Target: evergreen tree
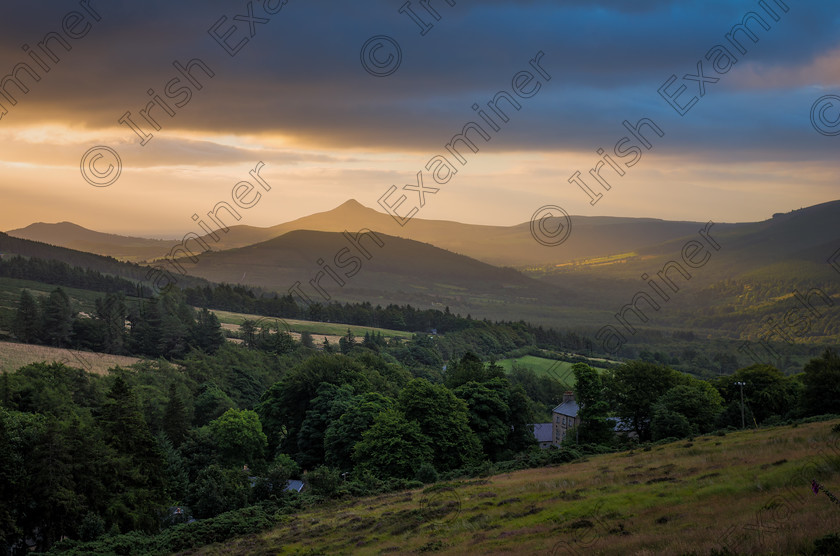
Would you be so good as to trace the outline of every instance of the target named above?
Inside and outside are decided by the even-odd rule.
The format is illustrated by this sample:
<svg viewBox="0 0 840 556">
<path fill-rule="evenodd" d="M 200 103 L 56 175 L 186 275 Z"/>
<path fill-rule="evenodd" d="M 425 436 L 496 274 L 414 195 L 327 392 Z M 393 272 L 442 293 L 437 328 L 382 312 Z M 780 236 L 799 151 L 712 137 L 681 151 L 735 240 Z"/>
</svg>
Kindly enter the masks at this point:
<svg viewBox="0 0 840 556">
<path fill-rule="evenodd" d="M 104 299 L 100 298 L 96 300 L 96 318 L 103 323 L 102 345 L 102 349 L 108 353 L 121 354 L 125 352 L 125 345 L 127 337 L 125 326 L 127 311 L 124 294 L 119 293 L 115 294 L 108 294 Z"/>
<path fill-rule="evenodd" d="M 66 442 L 59 423 L 54 417 L 50 417 L 47 422 L 43 437 L 35 447 L 33 460 L 30 464 L 33 476 L 28 495 L 35 501 L 36 506 L 30 515 L 33 519 L 30 528 L 38 531 L 39 548 L 45 550 L 63 536 L 75 532 L 77 520 L 81 519 L 81 501 L 74 491 L 75 486 L 72 474 L 72 466 L 73 456 Z"/>
<path fill-rule="evenodd" d="M 572 368 L 575 378 L 575 399 L 579 406 L 578 416 L 580 420 L 576 440 L 583 443 L 605 444 L 611 441 L 614 435 L 613 422 L 606 419 L 609 408 L 602 379 L 596 370 L 583 363 L 576 363 Z"/>
<path fill-rule="evenodd" d="M 313 339 L 311 333 L 307 331 L 302 331 L 300 338 L 300 342 L 303 347 L 310 348 L 314 348 L 314 344 Z"/>
<path fill-rule="evenodd" d="M 135 396 L 124 379 L 119 375 L 114 381 L 101 412 L 100 418 L 106 441 L 115 451 L 107 463 L 109 490 L 113 494 L 105 511 L 111 520 L 121 531 L 138 530 L 152 531 L 158 526 L 157 515 L 165 499 L 164 487 L 163 462 L 159 447 L 152 436 L 140 410 Z"/>
<path fill-rule="evenodd" d="M 339 348 L 342 354 L 348 354 L 356 344 L 355 343 L 355 337 L 351 330 L 348 328 L 347 335 L 339 339 Z"/>
<path fill-rule="evenodd" d="M 197 320 L 192 329 L 192 336 L 193 344 L 198 348 L 208 353 L 213 353 L 225 342 L 225 338 L 222 332 L 220 323 L 216 315 L 204 308 L 197 314 Z"/>
<path fill-rule="evenodd" d="M 176 447 L 180 446 L 186 436 L 189 429 L 189 425 L 187 418 L 186 408 L 180 395 L 178 394 L 176 384 L 172 383 L 169 388 L 169 397 L 164 414 L 163 421 L 163 429 L 167 438 Z"/>
<path fill-rule="evenodd" d="M 242 337 L 244 345 L 249 348 L 256 348 L 258 343 L 256 321 L 248 319 L 245 319 L 240 325 L 240 333 Z"/>
<path fill-rule="evenodd" d="M 66 347 L 70 345 L 73 320 L 74 315 L 72 309 L 69 298 L 61 288 L 57 288 L 52 291 L 48 297 L 43 300 L 42 319 L 43 338 L 47 344 L 58 347 Z"/>
<path fill-rule="evenodd" d="M 21 293 L 16 314 L 12 326 L 12 332 L 21 342 L 28 343 L 35 343 L 41 340 L 41 316 L 38 304 L 35 299 L 28 290 L 24 289 Z"/>
</svg>

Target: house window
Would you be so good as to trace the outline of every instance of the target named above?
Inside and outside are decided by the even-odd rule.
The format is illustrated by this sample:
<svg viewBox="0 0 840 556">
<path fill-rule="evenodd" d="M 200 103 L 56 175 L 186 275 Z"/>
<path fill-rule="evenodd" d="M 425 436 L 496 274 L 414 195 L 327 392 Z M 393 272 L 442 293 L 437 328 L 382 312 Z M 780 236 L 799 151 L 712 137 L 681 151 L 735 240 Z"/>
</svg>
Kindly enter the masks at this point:
<svg viewBox="0 0 840 556">
<path fill-rule="evenodd" d="M 566 425 L 566 419 L 564 416 L 562 419 L 562 424 L 565 425 Z"/>
</svg>

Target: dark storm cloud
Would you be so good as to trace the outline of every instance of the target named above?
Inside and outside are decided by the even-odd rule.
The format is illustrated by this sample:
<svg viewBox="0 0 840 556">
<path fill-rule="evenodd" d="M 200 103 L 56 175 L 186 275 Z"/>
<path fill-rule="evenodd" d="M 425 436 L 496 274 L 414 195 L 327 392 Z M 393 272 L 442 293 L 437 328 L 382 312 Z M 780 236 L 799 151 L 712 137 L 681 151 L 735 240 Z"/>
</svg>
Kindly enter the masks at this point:
<svg viewBox="0 0 840 556">
<path fill-rule="evenodd" d="M 199 58 L 216 73 L 172 119 L 162 114 L 159 138 L 176 129 L 224 133 L 279 133 L 325 145 L 436 151 L 474 115 L 470 104 L 485 102 L 500 89 L 510 90 L 510 78 L 538 51 L 544 51 L 544 67 L 553 76 L 493 140 L 492 149 L 593 149 L 621 137 L 623 119 L 654 118 L 681 139 L 671 149 L 696 152 L 719 149 L 827 149 L 808 128 L 809 86 L 821 83 L 792 83 L 768 93 L 770 85 L 736 78 L 747 66 L 792 73 L 840 46 L 836 33 L 840 12 L 837 2 L 794 2 L 769 32 L 759 31 L 761 39 L 719 83 L 711 86 L 697 108 L 681 119 L 655 92 L 669 75 L 693 72 L 698 59 L 750 10 L 758 10 L 757 1 L 577 0 L 560 2 L 514 1 L 458 2 L 453 8 L 444 0 L 431 0 L 442 20 L 436 21 L 413 1 L 412 6 L 435 26 L 424 36 L 407 15 L 397 13 L 402 1 L 369 0 L 356 2 L 290 0 L 276 15 L 265 15 L 262 0 L 252 2 L 254 15 L 270 21 L 254 24 L 255 37 L 248 36 L 248 23 L 231 20 L 236 14 L 247 15 L 247 1 L 110 2 L 91 0 L 89 5 L 101 16 L 84 39 L 72 42 L 73 49 L 9 111 L 0 125 L 18 125 L 40 119 L 94 128 L 117 125 L 117 119 L 128 110 L 135 114 L 148 102 L 147 88 L 160 92 L 177 73 L 171 62 Z M 71 10 L 83 11 L 78 2 L 7 3 L 0 11 L 0 76 L 27 59 L 20 45 L 35 45 L 47 32 L 60 30 L 62 16 Z M 388 78 L 375 78 L 362 71 L 359 48 L 371 35 L 389 34 L 403 46 L 403 64 Z M 230 43 L 250 39 L 233 58 L 206 32 L 223 15 L 228 18 L 220 28 L 239 26 Z M 125 127 L 127 140 L 135 136 Z"/>
</svg>

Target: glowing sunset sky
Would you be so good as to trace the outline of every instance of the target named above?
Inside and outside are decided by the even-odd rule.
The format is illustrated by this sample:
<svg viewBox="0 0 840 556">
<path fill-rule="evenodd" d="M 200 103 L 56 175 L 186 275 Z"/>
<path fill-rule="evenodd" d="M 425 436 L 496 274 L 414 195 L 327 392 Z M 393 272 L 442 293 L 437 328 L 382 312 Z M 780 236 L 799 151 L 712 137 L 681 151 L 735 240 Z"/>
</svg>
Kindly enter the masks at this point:
<svg viewBox="0 0 840 556">
<path fill-rule="evenodd" d="M 95 230 L 146 236 L 178 236 L 194 228 L 190 215 L 206 213 L 262 161 L 262 176 L 272 187 L 239 223 L 268 226 L 332 208 L 352 197 L 372 208 L 391 185 L 415 184 L 422 169 L 426 187 L 436 187 L 417 217 L 509 226 L 527 221 L 539 206 L 553 204 L 579 215 L 644 216 L 675 220 L 756 221 L 783 212 L 840 198 L 840 136 L 818 134 L 811 122 L 812 105 L 823 95 L 840 95 L 840 3 L 835 1 L 729 0 L 472 1 L 432 0 L 399 13 L 404 0 L 347 2 L 262 1 L 116 2 L 88 1 L 5 2 L 0 9 L 0 75 L 14 76 L 0 83 L 0 219 L 2 231 L 38 222 L 70 221 Z M 615 144 L 629 134 L 622 121 L 637 122 L 646 117 L 665 133 L 645 132 L 652 145 L 621 178 L 608 164 L 600 170 L 612 188 L 606 191 L 588 172 L 603 159 L 596 151 L 602 147 L 616 162 Z M 470 121 L 485 127 L 490 141 L 470 132 L 480 152 L 459 148 L 467 161 L 445 185 L 436 184 L 425 166 L 436 154 L 450 157 L 446 145 Z M 87 150 L 102 144 L 118 152 L 124 165 L 118 182 L 95 188 L 82 178 L 79 161 Z M 363 69 L 359 54 L 368 38 L 387 34 L 402 46 L 401 65 L 390 75 L 376 78 Z M 486 105 L 499 91 L 513 92 L 519 72 L 529 72 L 533 81 L 520 80 L 519 111 L 505 103 L 506 123 Z M 697 101 L 683 117 L 658 91 L 673 74 L 678 78 L 664 93 L 687 89 L 673 103 L 684 106 L 696 95 Z M 213 72 L 212 78 L 194 66 L 189 94 L 177 90 L 188 83 L 173 65 L 196 59 Z M 747 21 L 758 43 L 742 32 L 735 36 L 745 53 L 725 37 L 751 11 L 762 18 Z M 578 170 L 591 189 L 604 195 L 596 204 L 568 179 Z M 164 100 L 149 111 L 162 129 L 158 130 L 138 114 L 155 95 Z M 823 106 L 823 129 L 840 117 L 840 102 Z M 125 113 L 151 137 L 143 146 L 139 135 L 118 121 Z M 476 102 L 500 129 L 496 131 L 472 109 Z M 715 45 L 724 45 L 738 62 L 724 60 Z M 689 79 L 702 59 L 705 78 Z M 408 198 L 401 211 L 418 200 L 417 193 L 404 191 Z M 386 60 L 387 44 L 373 55 Z M 529 63 L 540 51 L 539 69 Z"/>
</svg>

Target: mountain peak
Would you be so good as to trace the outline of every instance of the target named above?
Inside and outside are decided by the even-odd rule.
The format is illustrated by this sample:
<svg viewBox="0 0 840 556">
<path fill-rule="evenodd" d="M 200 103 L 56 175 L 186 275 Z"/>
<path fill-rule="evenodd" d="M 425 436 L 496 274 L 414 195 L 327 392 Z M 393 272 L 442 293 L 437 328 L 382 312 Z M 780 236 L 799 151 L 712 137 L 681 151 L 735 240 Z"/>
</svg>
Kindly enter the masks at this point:
<svg viewBox="0 0 840 556">
<path fill-rule="evenodd" d="M 335 209 L 352 209 L 354 210 L 365 209 L 369 208 L 363 205 L 356 200 L 351 198 L 340 205 Z"/>
</svg>

